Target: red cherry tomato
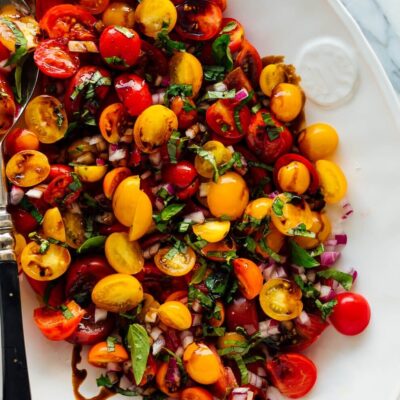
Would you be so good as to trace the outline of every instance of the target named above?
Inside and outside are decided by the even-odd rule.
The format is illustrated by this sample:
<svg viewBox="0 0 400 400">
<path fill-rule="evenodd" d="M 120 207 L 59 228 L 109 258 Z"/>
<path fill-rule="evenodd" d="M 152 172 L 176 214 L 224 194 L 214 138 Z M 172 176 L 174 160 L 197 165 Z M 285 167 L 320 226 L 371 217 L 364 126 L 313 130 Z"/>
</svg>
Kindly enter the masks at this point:
<svg viewBox="0 0 400 400">
<path fill-rule="evenodd" d="M 36 294 L 37 293 L 43 300 L 47 300 L 47 304 L 52 307 L 57 307 L 61 305 L 65 301 L 64 288 L 65 285 L 63 280 L 58 279 L 53 281 L 38 281 L 24 274 L 24 276 Z"/>
<path fill-rule="evenodd" d="M 319 179 L 318 174 L 315 168 L 311 162 L 303 156 L 293 153 L 289 153 L 281 156 L 276 162 L 274 168 L 274 180 L 275 184 L 279 189 L 278 176 L 279 170 L 283 167 L 294 161 L 302 163 L 308 170 L 310 174 L 311 180 L 310 187 L 309 185 L 308 191 L 311 193 L 315 193 L 319 186 Z"/>
<path fill-rule="evenodd" d="M 247 106 L 239 105 L 235 105 L 231 100 L 218 100 L 207 109 L 206 118 L 207 123 L 210 127 L 218 136 L 220 141 L 226 144 L 233 144 L 238 142 L 247 134 L 249 127 L 251 117 L 251 113 Z"/>
<path fill-rule="evenodd" d="M 151 81 L 154 82 L 159 76 L 163 77 L 168 74 L 169 66 L 168 60 L 162 51 L 153 45 L 143 40 L 141 42 L 141 50 L 140 55 L 135 65 L 135 72 L 139 75 L 143 77 L 147 75 L 151 77 Z"/>
<path fill-rule="evenodd" d="M 194 179 L 198 176 L 197 172 L 193 164 L 188 161 L 181 161 L 176 164 L 167 164 L 162 170 L 162 177 L 163 181 L 171 184 L 178 188 L 182 189 L 186 187 L 192 183 Z"/>
<path fill-rule="evenodd" d="M 109 4 L 109 0 L 78 0 L 79 5 L 83 8 L 90 12 L 92 14 L 99 14 L 105 11 Z"/>
<path fill-rule="evenodd" d="M 253 45 L 252 45 L 246 40 L 245 40 L 240 51 L 237 55 L 235 62 L 235 67 L 241 67 L 250 80 L 254 87 L 258 87 L 260 75 L 262 70 L 262 63 L 261 58 L 258 52 Z"/>
<path fill-rule="evenodd" d="M 1 92 L 0 101 L 0 135 L 7 133 L 10 128 L 11 128 L 13 124 L 16 111 L 16 105 L 13 93 L 11 88 L 6 79 L 5 79 L 0 72 L 0 94 Z"/>
<path fill-rule="evenodd" d="M 203 41 L 211 39 L 219 33 L 222 20 L 222 11 L 216 4 L 207 0 L 187 0 L 177 6 L 178 19 L 177 21 L 176 30 L 182 38 L 190 40 Z"/>
<path fill-rule="evenodd" d="M 64 307 L 64 311 L 51 309 L 44 307 L 38 308 L 34 310 L 34 321 L 41 331 L 48 339 L 57 341 L 66 339 L 75 331 L 85 312 L 75 301 L 71 300 Z M 68 317 L 64 316 L 68 311 Z"/>
<path fill-rule="evenodd" d="M 225 316 L 227 327 L 229 331 L 235 331 L 236 327 L 241 326 L 245 328 L 249 335 L 254 334 L 259 328 L 257 310 L 255 301 L 251 301 L 244 298 L 238 298 L 231 304 L 227 307 Z"/>
<path fill-rule="evenodd" d="M 130 115 L 137 116 L 148 107 L 152 105 L 152 96 L 148 86 L 144 79 L 137 75 L 133 74 L 123 74 L 116 78 L 115 83 L 115 89 L 120 100 L 124 105 Z"/>
<path fill-rule="evenodd" d="M 274 162 L 282 155 L 288 152 L 291 148 L 293 144 L 293 138 L 288 129 L 271 114 L 267 110 L 263 109 L 258 111 L 256 114 L 251 116 L 251 120 L 246 138 L 246 141 L 249 149 L 264 162 L 269 164 Z"/>
<path fill-rule="evenodd" d="M 190 185 L 183 189 L 177 191 L 176 194 L 177 197 L 182 200 L 186 200 L 193 196 L 198 190 L 200 186 L 200 182 L 199 178 L 196 178 Z"/>
<path fill-rule="evenodd" d="M 71 174 L 65 174 L 57 176 L 50 182 L 43 195 L 43 200 L 53 207 L 62 204 L 67 205 L 72 203 L 77 200 L 79 196 L 82 191 L 82 188 L 77 189 L 73 188 L 72 184 L 74 180 Z"/>
<path fill-rule="evenodd" d="M 65 3 L 65 1 L 63 0 L 36 0 L 35 4 L 36 18 L 39 21 L 49 9 L 57 5 L 60 5 Z"/>
<path fill-rule="evenodd" d="M 178 125 L 180 129 L 184 130 L 189 128 L 196 122 L 198 115 L 197 108 L 196 110 L 195 103 L 190 99 L 184 99 L 180 96 L 176 96 L 171 100 L 170 105 L 171 110 L 177 115 L 178 119 Z"/>
<path fill-rule="evenodd" d="M 80 62 L 79 57 L 69 51 L 67 46 L 68 40 L 65 38 L 59 38 L 57 39 L 51 39 L 40 42 L 34 53 L 34 60 L 40 71 L 46 75 L 55 78 L 64 79 L 69 78 L 77 72 Z"/>
<path fill-rule="evenodd" d="M 96 39 L 95 29 L 94 26 L 97 21 L 95 17 L 89 12 L 83 8 L 75 5 L 67 4 L 52 6 L 45 14 L 40 21 L 40 28 L 45 31 L 50 38 L 67 38 L 70 40 L 83 40 L 92 41 Z"/>
<path fill-rule="evenodd" d="M 8 59 L 11 53 L 9 49 L 7 48 L 0 42 L 0 61 L 2 61 Z"/>
<path fill-rule="evenodd" d="M 70 173 L 74 171 L 73 170 L 70 166 L 62 164 L 52 164 L 50 167 L 50 172 L 47 181 L 50 182 L 54 179 L 59 176 L 70 175 Z"/>
<path fill-rule="evenodd" d="M 132 29 L 119 26 L 108 26 L 102 33 L 100 37 L 99 46 L 100 52 L 103 59 L 110 67 L 117 69 L 125 69 L 134 65 L 139 57 L 141 46 L 141 41 L 138 34 Z"/>
<path fill-rule="evenodd" d="M 317 378 L 317 370 L 313 362 L 303 355 L 294 353 L 289 353 L 277 356 L 272 360 L 267 362 L 267 373 L 273 385 L 278 388 L 281 393 L 286 396 L 293 399 L 303 398 L 313 387 Z"/>
<path fill-rule="evenodd" d="M 5 150 L 6 154 L 11 156 L 20 151 L 25 150 L 38 150 L 40 145 L 37 135 L 33 132 L 28 130 L 29 129 L 16 128 L 8 134 L 5 140 Z"/>
<path fill-rule="evenodd" d="M 236 19 L 230 18 L 223 18 L 222 21 L 220 35 L 224 34 L 228 34 L 230 38 L 229 48 L 232 53 L 236 52 L 241 48 L 244 38 L 244 31 L 243 27 Z"/>
<path fill-rule="evenodd" d="M 356 293 L 346 292 L 336 295 L 337 303 L 330 317 L 330 320 L 334 327 L 342 334 L 352 336 L 359 334 L 365 330 L 369 323 L 371 314 L 370 307 L 367 301 L 364 297 Z"/>
<path fill-rule="evenodd" d="M 27 237 L 29 233 L 30 233 L 36 230 L 38 226 L 37 220 L 28 212 L 18 207 L 10 207 L 9 210 L 12 216 L 13 224 L 16 231 Z"/>
</svg>

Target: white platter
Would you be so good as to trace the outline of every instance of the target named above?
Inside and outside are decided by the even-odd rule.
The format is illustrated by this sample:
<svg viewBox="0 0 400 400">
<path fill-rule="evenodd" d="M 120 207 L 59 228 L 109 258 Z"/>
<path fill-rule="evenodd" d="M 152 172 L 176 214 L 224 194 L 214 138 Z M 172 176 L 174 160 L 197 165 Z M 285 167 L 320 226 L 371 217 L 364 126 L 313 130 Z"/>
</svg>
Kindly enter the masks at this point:
<svg viewBox="0 0 400 400">
<path fill-rule="evenodd" d="M 228 0 L 229 6 L 226 14 L 238 18 L 244 26 L 248 37 L 263 54 L 285 54 L 287 61 L 296 64 L 303 47 L 312 40 L 328 37 L 344 42 L 353 53 L 359 68 L 358 85 L 354 96 L 345 104 L 335 108 L 324 109 L 309 101 L 306 106 L 307 123 L 323 121 L 333 124 L 340 134 L 341 143 L 336 158 L 346 172 L 349 183 L 348 197 L 356 212 L 345 226 L 350 240 L 341 260 L 342 265 L 355 266 L 359 273 L 356 290 L 368 297 L 372 310 L 372 319 L 369 329 L 361 336 L 352 338 L 341 336 L 332 328 L 328 329 L 317 344 L 307 354 L 317 363 L 319 374 L 317 385 L 306 399 L 315 400 L 397 400 L 400 393 L 400 258 L 398 254 L 400 243 L 400 214 L 399 209 L 400 187 L 400 108 L 398 99 L 377 59 L 356 25 L 337 0 Z M 33 400 L 73 400 L 70 361 L 72 346 L 66 343 L 53 343 L 46 340 L 35 327 L 32 320 L 32 309 L 37 306 L 36 299 L 26 282 L 22 282 L 22 295 L 26 344 Z M 94 384 L 94 376 L 101 371 L 90 368 L 89 378 L 84 386 L 85 394 L 95 395 L 98 391 Z M 129 399 L 117 395 L 114 399 Z"/>
</svg>

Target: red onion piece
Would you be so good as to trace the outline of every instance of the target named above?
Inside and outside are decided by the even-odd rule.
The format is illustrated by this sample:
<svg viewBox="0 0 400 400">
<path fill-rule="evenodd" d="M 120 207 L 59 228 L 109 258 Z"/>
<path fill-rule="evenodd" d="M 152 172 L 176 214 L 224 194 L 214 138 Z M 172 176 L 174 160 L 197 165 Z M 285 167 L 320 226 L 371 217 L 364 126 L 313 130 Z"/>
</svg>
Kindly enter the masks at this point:
<svg viewBox="0 0 400 400">
<path fill-rule="evenodd" d="M 250 389 L 246 387 L 237 387 L 239 388 L 234 388 L 231 394 L 231 399 L 234 400 L 248 400 L 248 395 L 250 391 Z"/>
<path fill-rule="evenodd" d="M 160 335 L 157 340 L 153 343 L 152 348 L 152 353 L 154 356 L 158 354 L 165 345 L 166 343 L 163 335 Z"/>
<path fill-rule="evenodd" d="M 310 316 L 309 318 L 308 314 L 304 311 L 303 310 L 297 319 L 298 322 L 303 325 L 309 326 L 311 323 Z"/>
<path fill-rule="evenodd" d="M 109 147 L 109 161 L 112 162 L 119 161 L 123 159 L 127 156 L 127 152 L 126 148 L 118 148 L 118 146 L 116 145 L 111 144 Z"/>
<path fill-rule="evenodd" d="M 329 301 L 335 298 L 336 296 L 336 292 L 329 286 L 325 285 L 321 285 L 320 298 L 323 301 Z"/>
<path fill-rule="evenodd" d="M 95 323 L 105 320 L 107 318 L 108 312 L 106 310 L 102 309 L 96 307 L 95 311 L 94 316 Z"/>
<path fill-rule="evenodd" d="M 128 390 L 132 385 L 132 383 L 126 375 L 123 375 L 120 380 L 119 385 L 119 387 L 123 390 Z"/>
<path fill-rule="evenodd" d="M 113 371 L 107 371 L 106 375 L 107 375 L 108 378 L 111 383 L 111 384 L 115 384 L 117 383 L 119 379 L 117 373 Z"/>
<path fill-rule="evenodd" d="M 113 362 L 108 362 L 106 368 L 108 372 L 118 372 L 122 370 L 121 364 Z"/>
<path fill-rule="evenodd" d="M 150 333 L 150 337 L 155 341 L 157 340 L 162 333 L 161 329 L 160 329 L 157 327 L 153 327 Z"/>
<path fill-rule="evenodd" d="M 14 185 L 12 185 L 9 196 L 10 196 L 10 202 L 12 205 L 16 205 L 20 203 L 25 194 L 23 190 L 19 187 Z"/>
<path fill-rule="evenodd" d="M 340 256 L 340 252 L 334 251 L 325 251 L 325 252 L 321 254 L 320 259 L 321 265 L 326 266 L 330 266 L 334 264 L 338 259 Z"/>
<path fill-rule="evenodd" d="M 248 91 L 244 88 L 242 88 L 237 92 L 235 96 L 235 100 L 240 102 L 241 101 L 245 100 L 249 95 Z"/>
<path fill-rule="evenodd" d="M 265 338 L 270 336 L 279 334 L 280 333 L 278 321 L 270 319 L 267 320 L 259 322 L 259 330 L 261 337 L 265 337 Z"/>
<path fill-rule="evenodd" d="M 351 213 L 352 215 L 354 211 L 351 205 L 348 201 L 349 200 L 345 199 L 341 202 L 342 208 L 343 206 L 343 211 L 342 220 L 344 220 L 350 217 Z"/>
<path fill-rule="evenodd" d="M 266 385 L 266 381 L 254 373 L 250 371 L 248 371 L 248 376 L 249 384 L 254 386 L 258 388 L 260 388 Z"/>
<path fill-rule="evenodd" d="M 106 165 L 104 160 L 100 158 L 96 158 L 96 165 L 99 166 L 104 166 Z"/>
<path fill-rule="evenodd" d="M 191 213 L 184 216 L 184 222 L 192 223 L 201 224 L 205 222 L 205 217 L 203 212 L 201 211 L 198 211 Z"/>
<path fill-rule="evenodd" d="M 162 92 L 156 93 L 152 95 L 152 101 L 153 105 L 165 104 L 164 103 L 165 92 L 163 90 Z"/>
<path fill-rule="evenodd" d="M 202 315 L 200 314 L 193 314 L 192 317 L 193 317 L 192 322 L 192 326 L 200 326 L 202 322 Z"/>
<path fill-rule="evenodd" d="M 337 234 L 334 236 L 336 241 L 337 241 L 337 245 L 346 245 L 347 243 L 347 234 Z"/>
</svg>

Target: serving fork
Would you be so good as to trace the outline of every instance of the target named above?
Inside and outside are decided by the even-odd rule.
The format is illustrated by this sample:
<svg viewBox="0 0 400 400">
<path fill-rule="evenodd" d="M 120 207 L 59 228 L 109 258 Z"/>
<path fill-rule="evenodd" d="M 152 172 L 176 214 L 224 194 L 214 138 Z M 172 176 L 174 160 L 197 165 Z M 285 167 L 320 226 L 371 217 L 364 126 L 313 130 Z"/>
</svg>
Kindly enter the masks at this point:
<svg viewBox="0 0 400 400">
<path fill-rule="evenodd" d="M 1 171 L 0 194 L 0 309 L 2 357 L 3 400 L 30 400 L 31 398 L 24 340 L 19 283 L 18 268 L 14 251 L 13 225 L 10 215 L 7 211 L 8 195 L 3 156 L 3 144 L 8 132 L 0 138 L 0 163 Z M 14 124 L 18 121 L 35 89 L 38 77 L 38 70 L 33 61 L 32 55 L 28 55 L 22 67 L 22 83 L 21 92 L 23 100 L 19 105 L 18 113 L 15 117 Z M 22 0 L 9 1 L 5 0 L 0 0 L 0 7 L 9 4 L 14 4 L 22 13 L 34 15 L 34 7 Z"/>
</svg>

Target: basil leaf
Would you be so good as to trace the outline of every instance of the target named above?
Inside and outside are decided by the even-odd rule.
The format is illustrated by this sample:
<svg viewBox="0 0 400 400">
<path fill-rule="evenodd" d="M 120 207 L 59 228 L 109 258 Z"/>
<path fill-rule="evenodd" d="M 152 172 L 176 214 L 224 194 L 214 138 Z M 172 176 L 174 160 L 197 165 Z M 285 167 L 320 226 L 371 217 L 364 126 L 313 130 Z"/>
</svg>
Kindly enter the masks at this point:
<svg viewBox="0 0 400 400">
<path fill-rule="evenodd" d="M 224 335 L 226 331 L 226 328 L 224 327 L 215 327 L 203 324 L 202 329 L 203 327 L 203 336 L 206 337 L 220 337 Z"/>
<path fill-rule="evenodd" d="M 114 29 L 121 33 L 128 38 L 133 38 L 135 35 L 132 31 L 125 27 L 116 25 L 118 26 L 114 26 Z"/>
<path fill-rule="evenodd" d="M 230 38 L 229 34 L 223 34 L 214 41 L 212 45 L 212 54 L 218 65 L 224 66 L 226 72 L 232 70 L 233 66 L 233 61 L 231 52 L 229 48 Z"/>
<path fill-rule="evenodd" d="M 337 303 L 337 300 L 335 299 L 328 302 L 324 303 L 323 304 L 320 300 L 316 300 L 315 303 L 317 307 L 321 312 L 322 319 L 325 320 L 330 316 L 333 311 L 333 310 Z"/>
<path fill-rule="evenodd" d="M 197 145 L 192 145 L 188 147 L 188 149 L 194 152 L 199 156 L 210 163 L 212 168 L 214 171 L 214 181 L 217 181 L 219 177 L 219 173 L 218 168 L 215 157 L 214 156 L 212 152 L 205 150 L 201 147 Z"/>
<path fill-rule="evenodd" d="M 332 279 L 336 281 L 342 285 L 344 289 L 348 291 L 351 290 L 353 283 L 353 276 L 344 272 L 334 269 L 326 269 L 328 270 L 324 270 L 317 273 L 318 276 L 327 279 Z"/>
<path fill-rule="evenodd" d="M 158 33 L 156 41 L 156 46 L 160 48 L 163 48 L 167 54 L 168 55 L 172 55 L 174 52 L 179 51 L 184 52 L 186 49 L 185 44 L 181 42 L 170 39 L 167 28 L 165 27 Z"/>
<path fill-rule="evenodd" d="M 161 219 L 161 221 L 168 221 L 176 215 L 185 208 L 186 205 L 184 204 L 172 204 L 170 205 L 169 205 L 162 210 L 159 215 Z"/>
<path fill-rule="evenodd" d="M 96 383 L 98 387 L 101 387 L 112 388 L 113 386 L 112 382 L 110 380 L 107 375 L 103 375 L 103 374 L 98 378 L 96 379 Z"/>
<path fill-rule="evenodd" d="M 98 235 L 99 236 L 95 236 L 91 237 L 84 242 L 77 250 L 77 254 L 82 254 L 88 252 L 92 250 L 96 250 L 104 247 L 105 242 L 107 237 L 106 236 Z"/>
<path fill-rule="evenodd" d="M 310 255 L 307 251 L 300 246 L 293 240 L 289 240 L 289 242 L 291 250 L 291 261 L 298 266 L 306 268 L 314 268 L 319 266 L 320 264 L 317 260 Z"/>
<path fill-rule="evenodd" d="M 247 164 L 249 167 L 260 168 L 267 170 L 272 172 L 274 169 L 273 167 L 261 162 L 249 160 L 248 159 Z"/>
<path fill-rule="evenodd" d="M 273 260 L 279 263 L 282 261 L 281 256 L 277 253 L 272 250 L 267 244 L 265 239 L 263 238 L 259 243 L 260 246 L 262 250 L 266 252 Z"/>
<path fill-rule="evenodd" d="M 188 300 L 189 304 L 192 304 L 194 300 L 198 300 L 202 306 L 206 308 L 211 309 L 213 308 L 214 304 L 213 300 L 198 289 L 193 286 L 194 285 L 189 285 L 188 292 Z"/>
<path fill-rule="evenodd" d="M 204 97 L 203 95 L 202 102 L 203 100 L 218 99 L 231 99 L 235 98 L 236 94 L 236 90 L 234 89 L 232 89 L 228 91 L 208 91 Z"/>
<path fill-rule="evenodd" d="M 23 33 L 17 26 L 16 24 L 9 20 L 5 18 L 0 18 L 0 22 L 8 27 L 12 32 L 15 38 L 15 51 L 13 55 L 9 59 L 5 66 L 18 64 L 18 63 L 27 53 L 27 46 L 28 42 Z"/>
<path fill-rule="evenodd" d="M 143 326 L 139 324 L 131 324 L 128 331 L 127 338 L 128 343 L 130 347 L 131 352 L 131 356 L 132 366 L 134 377 L 137 384 L 140 383 L 144 375 L 147 366 L 147 362 L 150 351 L 150 341 L 147 332 Z"/>
<path fill-rule="evenodd" d="M 180 150 L 183 144 L 186 139 L 180 137 L 180 132 L 178 131 L 173 131 L 167 143 L 167 149 L 171 164 L 176 164 L 177 162 L 177 156 L 178 150 Z"/>
<path fill-rule="evenodd" d="M 249 381 L 249 375 L 245 362 L 244 362 L 242 357 L 238 355 L 235 355 L 237 356 L 232 357 L 235 361 L 239 370 L 241 378 L 241 385 L 247 385 Z"/>
<path fill-rule="evenodd" d="M 191 97 L 193 92 L 193 88 L 191 84 L 171 84 L 167 89 L 165 93 L 166 96 L 170 96 L 172 97 L 174 96 Z"/>
<path fill-rule="evenodd" d="M 283 208 L 285 203 L 283 201 L 280 197 L 275 197 L 272 204 L 272 210 L 275 214 L 276 216 L 281 217 L 283 216 Z"/>
<path fill-rule="evenodd" d="M 207 264 L 205 260 L 201 258 L 200 259 L 200 266 L 196 271 L 193 276 L 190 282 L 190 285 L 195 285 L 200 284 L 204 280 L 207 270 Z"/>
<path fill-rule="evenodd" d="M 107 350 L 109 352 L 115 352 L 115 345 L 117 342 L 117 338 L 113 337 L 114 336 L 110 336 L 106 338 Z"/>
<path fill-rule="evenodd" d="M 210 66 L 204 65 L 206 66 L 203 66 L 204 79 L 207 81 L 214 82 L 221 81 L 224 79 L 225 75 L 225 68 L 222 66 Z"/>
<path fill-rule="evenodd" d="M 299 286 L 302 291 L 303 295 L 307 298 L 314 298 L 319 297 L 320 293 L 314 286 L 311 282 L 309 282 L 305 283 L 299 275 L 294 275 L 293 280 L 294 278 L 295 283 Z"/>
<path fill-rule="evenodd" d="M 66 305 L 62 305 L 61 304 L 60 309 L 64 317 L 68 320 L 74 317 L 73 313 L 72 313 Z"/>
<path fill-rule="evenodd" d="M 288 230 L 288 234 L 295 236 L 307 237 L 311 238 L 315 238 L 316 236 L 317 235 L 313 232 L 309 231 L 306 229 L 306 226 L 303 222 L 296 227 Z"/>
<path fill-rule="evenodd" d="M 125 67 L 129 67 L 129 66 L 124 59 L 121 58 L 116 56 L 111 56 L 113 57 L 108 57 L 104 58 L 105 62 L 110 65 L 120 65 Z"/>
<path fill-rule="evenodd" d="M 269 138 L 270 142 L 275 140 L 280 137 L 280 133 L 284 131 L 284 127 L 282 126 L 278 127 L 274 121 L 273 120 L 270 113 L 264 113 L 263 111 L 262 116 L 263 120 L 267 128 L 267 134 Z"/>
</svg>

